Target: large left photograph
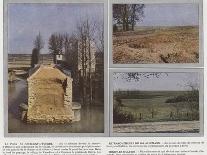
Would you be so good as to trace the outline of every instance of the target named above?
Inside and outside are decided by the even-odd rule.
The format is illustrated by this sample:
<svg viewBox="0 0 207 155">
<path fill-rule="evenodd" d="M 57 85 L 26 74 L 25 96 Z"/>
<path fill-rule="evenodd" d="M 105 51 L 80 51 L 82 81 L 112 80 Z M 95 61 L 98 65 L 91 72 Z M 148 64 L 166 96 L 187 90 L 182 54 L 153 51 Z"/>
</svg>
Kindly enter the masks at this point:
<svg viewBox="0 0 207 155">
<path fill-rule="evenodd" d="M 5 65 L 7 92 L 5 103 L 5 112 L 9 118 L 5 118 L 5 128 L 9 129 L 6 133 L 72 133 L 104 133 L 104 44 L 104 3 L 78 3 L 6 3 L 5 15 L 7 21 L 4 25 L 6 30 L 4 38 L 6 41 L 4 48 L 4 54 L 7 59 Z"/>
</svg>

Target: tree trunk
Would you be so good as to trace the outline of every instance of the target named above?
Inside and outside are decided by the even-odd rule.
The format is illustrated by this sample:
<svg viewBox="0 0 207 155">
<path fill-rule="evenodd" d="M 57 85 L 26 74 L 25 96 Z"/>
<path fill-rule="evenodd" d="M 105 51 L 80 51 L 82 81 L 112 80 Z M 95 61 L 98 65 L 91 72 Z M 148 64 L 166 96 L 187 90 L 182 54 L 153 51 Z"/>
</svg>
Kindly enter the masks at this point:
<svg viewBox="0 0 207 155">
<path fill-rule="evenodd" d="M 125 4 L 124 6 L 123 13 L 124 11 L 123 15 L 122 19 L 123 17 L 123 31 L 126 31 L 127 29 L 127 4 Z"/>
<path fill-rule="evenodd" d="M 129 31 L 129 22 L 127 18 L 126 27 L 126 31 Z"/>
<path fill-rule="evenodd" d="M 91 42 L 90 33 L 90 29 L 88 21 L 87 22 L 87 27 L 88 35 L 87 33 L 88 41 L 88 46 L 89 58 L 88 62 L 89 60 L 89 101 L 91 105 L 93 99 L 92 96 L 93 98 L 93 94 L 92 89 L 93 91 L 92 87 L 93 89 L 92 84 L 92 57 L 91 53 L 92 55 L 91 50 Z"/>
<path fill-rule="evenodd" d="M 134 23 L 132 23 L 132 31 L 134 31 Z"/>
<path fill-rule="evenodd" d="M 90 41 L 90 39 L 88 45 L 89 43 L 88 47 L 89 45 L 88 49 L 89 47 L 89 99 L 90 105 L 92 102 L 92 75 L 91 77 L 92 71 L 92 62 L 91 55 L 91 51 L 90 47 L 91 49 Z"/>
<path fill-rule="evenodd" d="M 122 24 L 123 28 L 123 31 L 126 31 L 126 24 L 125 26 L 126 22 L 125 24 L 125 19 L 123 19 L 123 26 Z"/>
<path fill-rule="evenodd" d="M 81 43 L 80 47 L 81 53 L 81 61 L 82 69 L 82 73 L 81 77 L 83 78 L 81 78 L 82 84 L 82 103 L 85 104 L 85 54 L 84 50 L 85 52 L 84 47 L 84 39 L 82 35 L 81 39 Z"/>
<path fill-rule="evenodd" d="M 53 63 L 56 64 L 56 55 L 57 54 L 53 53 Z"/>
<path fill-rule="evenodd" d="M 87 89 L 86 91 L 87 85 L 87 46 L 86 48 L 87 43 L 86 42 L 87 40 L 85 39 L 87 39 L 84 35 L 84 68 L 83 73 L 84 77 L 83 75 L 84 86 L 83 84 L 84 94 L 83 93 L 84 96 L 83 97 L 85 102 L 84 103 L 84 104 L 88 103 L 86 102 L 87 96 Z"/>
<path fill-rule="evenodd" d="M 132 7 L 133 11 L 132 9 L 132 17 L 131 21 L 132 27 L 132 31 L 134 31 L 135 22 L 136 10 L 135 11 L 136 7 L 134 4 Z"/>
</svg>

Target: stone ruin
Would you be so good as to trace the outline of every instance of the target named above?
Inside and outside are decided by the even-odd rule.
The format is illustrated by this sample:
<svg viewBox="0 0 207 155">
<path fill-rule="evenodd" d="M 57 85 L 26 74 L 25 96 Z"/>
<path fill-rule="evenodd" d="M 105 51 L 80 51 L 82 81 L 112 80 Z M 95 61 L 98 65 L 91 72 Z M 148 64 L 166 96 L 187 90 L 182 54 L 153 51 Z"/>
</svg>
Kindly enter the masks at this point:
<svg viewBox="0 0 207 155">
<path fill-rule="evenodd" d="M 35 69 L 34 73 L 31 74 L 27 80 L 28 82 L 28 105 L 26 114 L 25 118 L 28 123 L 68 123 L 80 120 L 80 104 L 72 102 L 72 78 L 64 73 L 53 65 L 54 66 L 50 66 L 42 65 Z"/>
</svg>

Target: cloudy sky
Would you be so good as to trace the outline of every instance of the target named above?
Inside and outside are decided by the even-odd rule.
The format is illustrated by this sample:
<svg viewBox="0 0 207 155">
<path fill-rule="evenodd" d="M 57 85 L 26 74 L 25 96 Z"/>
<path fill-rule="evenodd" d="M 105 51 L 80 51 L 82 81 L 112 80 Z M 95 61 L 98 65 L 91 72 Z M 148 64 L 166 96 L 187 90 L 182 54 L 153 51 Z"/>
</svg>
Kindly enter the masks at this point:
<svg viewBox="0 0 207 155">
<path fill-rule="evenodd" d="M 144 26 L 179 26 L 198 25 L 199 17 L 199 5 L 197 4 L 146 4 L 144 10 L 144 17 L 142 22 L 138 23 L 137 24 L 137 25 Z"/>
<path fill-rule="evenodd" d="M 89 17 L 93 19 L 103 20 L 103 4 L 96 4 L 94 3 L 88 4 L 33 4 L 9 4 L 8 7 L 8 48 L 8 53 L 31 53 L 33 48 L 33 41 L 38 33 L 41 33 L 45 42 L 45 46 L 42 52 L 47 53 L 48 51 L 48 39 L 51 34 L 55 32 L 59 33 L 63 32 L 73 33 L 77 24 L 82 18 Z"/>
<path fill-rule="evenodd" d="M 199 85 L 199 73 L 193 72 L 188 72 L 186 73 L 164 73 L 160 74 L 159 78 L 158 78 L 151 76 L 148 78 L 141 76 L 140 77 L 139 81 L 133 80 L 129 81 L 125 79 L 127 79 L 127 74 L 125 73 L 114 73 L 113 76 L 113 90 L 135 90 L 154 91 L 163 91 L 167 90 L 171 91 L 184 90 L 190 90 L 190 87 L 185 86 L 188 84 L 193 84 L 193 86 L 198 87 Z"/>
</svg>

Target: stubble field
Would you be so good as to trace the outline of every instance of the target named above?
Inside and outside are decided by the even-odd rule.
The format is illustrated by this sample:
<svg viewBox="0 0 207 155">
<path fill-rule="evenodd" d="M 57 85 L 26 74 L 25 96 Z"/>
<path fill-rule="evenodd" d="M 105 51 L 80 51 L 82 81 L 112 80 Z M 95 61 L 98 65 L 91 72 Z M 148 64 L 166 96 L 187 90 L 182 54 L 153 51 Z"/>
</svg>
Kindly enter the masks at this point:
<svg viewBox="0 0 207 155">
<path fill-rule="evenodd" d="M 199 28 L 195 26 L 183 26 L 181 27 L 144 27 L 136 28 L 135 31 L 123 32 L 117 32 L 113 34 L 113 64 L 149 64 L 156 63 L 154 64 L 165 63 L 199 63 Z"/>
</svg>

